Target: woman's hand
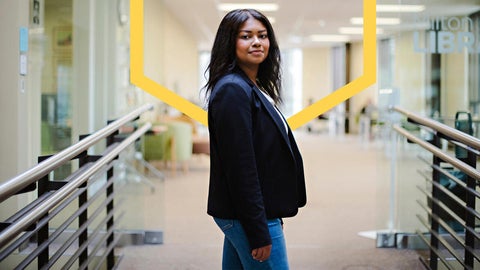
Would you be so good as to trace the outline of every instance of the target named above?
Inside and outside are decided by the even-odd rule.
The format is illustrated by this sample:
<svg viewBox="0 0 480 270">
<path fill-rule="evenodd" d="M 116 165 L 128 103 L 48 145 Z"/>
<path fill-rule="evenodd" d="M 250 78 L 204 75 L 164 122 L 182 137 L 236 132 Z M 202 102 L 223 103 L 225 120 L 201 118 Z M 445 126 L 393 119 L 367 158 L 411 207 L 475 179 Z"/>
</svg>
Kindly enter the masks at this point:
<svg viewBox="0 0 480 270">
<path fill-rule="evenodd" d="M 262 247 L 252 250 L 252 255 L 253 259 L 257 260 L 261 262 L 267 260 L 270 256 L 272 245 L 270 245 Z"/>
</svg>

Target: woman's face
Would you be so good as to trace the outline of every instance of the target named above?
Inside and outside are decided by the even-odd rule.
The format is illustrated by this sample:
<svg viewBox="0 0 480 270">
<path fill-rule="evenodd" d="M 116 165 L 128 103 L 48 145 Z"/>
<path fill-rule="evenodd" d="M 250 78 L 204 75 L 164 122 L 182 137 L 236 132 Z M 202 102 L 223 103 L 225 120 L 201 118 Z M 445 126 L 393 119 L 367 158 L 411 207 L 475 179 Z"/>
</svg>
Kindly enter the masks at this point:
<svg viewBox="0 0 480 270">
<path fill-rule="evenodd" d="M 236 55 L 239 67 L 243 69 L 245 68 L 250 69 L 258 69 L 258 67 L 267 57 L 269 49 L 270 42 L 268 36 L 267 29 L 261 22 L 257 20 L 251 17 L 240 26 L 237 38 L 236 45 Z"/>
</svg>

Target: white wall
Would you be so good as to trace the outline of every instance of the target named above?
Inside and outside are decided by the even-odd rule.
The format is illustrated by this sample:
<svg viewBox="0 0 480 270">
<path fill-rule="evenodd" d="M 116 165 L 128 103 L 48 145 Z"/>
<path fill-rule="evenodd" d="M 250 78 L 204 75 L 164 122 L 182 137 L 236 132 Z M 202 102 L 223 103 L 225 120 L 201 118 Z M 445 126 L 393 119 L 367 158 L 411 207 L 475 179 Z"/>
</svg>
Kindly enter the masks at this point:
<svg viewBox="0 0 480 270">
<path fill-rule="evenodd" d="M 30 120 L 27 116 L 27 112 L 31 93 L 26 88 L 27 76 L 19 76 L 19 28 L 28 26 L 28 20 L 29 0 L 2 0 L 0 3 L 0 32 L 2 36 L 0 40 L 0 91 L 2 96 L 0 99 L 0 114 L 2 117 L 2 132 L 0 132 L 0 162 L 1 166 L 0 175 L 0 183 L 14 176 L 18 173 L 32 165 L 32 161 L 28 152 L 29 147 L 32 143 L 28 135 L 30 128 Z"/>
<path fill-rule="evenodd" d="M 0 91 L 1 95 L 0 102 L 0 110 L 2 129 L 0 133 L 0 182 L 4 182 L 22 172 L 32 166 L 36 160 L 36 156 L 33 155 L 30 150 L 38 139 L 31 131 L 40 127 L 31 127 L 32 120 L 29 116 L 28 111 L 33 101 L 32 100 L 35 94 L 28 90 L 27 77 L 19 75 L 19 28 L 28 26 L 28 20 L 29 0 L 2 0 L 0 3 L 0 32 L 2 36 L 0 40 Z M 0 209 L 0 218 L 4 219 L 10 215 L 17 207 L 19 203 L 18 199 L 5 201 Z M 34 109 L 39 110 L 37 105 Z"/>
<path fill-rule="evenodd" d="M 146 76 L 188 100 L 200 104 L 199 93 L 200 89 L 198 76 L 199 62 L 199 54 L 196 43 L 192 36 L 183 25 L 181 25 L 163 5 L 160 1 L 154 0 L 148 0 L 144 2 L 144 22 L 145 34 L 144 71 Z M 156 113 L 161 113 L 163 102 L 156 98 L 146 94 L 146 101 L 160 105 Z M 171 106 L 168 110 L 172 111 Z"/>
<path fill-rule="evenodd" d="M 192 34 L 187 31 L 185 27 L 178 22 L 176 18 L 172 17 L 171 13 L 167 12 L 165 18 L 165 45 L 164 49 L 166 69 L 165 72 L 165 86 L 173 91 L 189 100 L 196 101 L 199 95 L 199 80 L 197 71 L 199 67 L 199 55 L 196 42 L 195 41 Z"/>
<path fill-rule="evenodd" d="M 322 47 L 318 48 L 307 48 L 303 49 L 303 108 L 309 106 L 310 98 L 315 102 L 330 94 L 334 90 L 333 87 L 331 67 L 331 57 L 330 48 L 326 47 Z"/>
<path fill-rule="evenodd" d="M 165 71 L 164 43 L 165 37 L 165 11 L 161 1 L 151 0 L 146 0 L 144 3 L 144 66 L 144 72 L 146 76 L 155 81 L 161 83 L 165 81 L 164 77 Z"/>
</svg>

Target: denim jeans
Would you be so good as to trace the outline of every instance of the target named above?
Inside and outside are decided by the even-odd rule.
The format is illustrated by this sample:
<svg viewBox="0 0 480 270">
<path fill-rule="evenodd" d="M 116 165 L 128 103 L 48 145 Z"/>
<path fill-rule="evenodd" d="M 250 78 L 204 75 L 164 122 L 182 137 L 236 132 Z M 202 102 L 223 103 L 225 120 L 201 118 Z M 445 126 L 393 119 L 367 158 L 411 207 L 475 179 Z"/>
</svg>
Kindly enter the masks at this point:
<svg viewBox="0 0 480 270">
<path fill-rule="evenodd" d="M 280 219 L 276 219 L 268 220 L 268 225 L 270 234 L 272 241 L 272 247 L 271 254 L 268 260 L 261 262 L 254 259 L 251 254 L 251 250 L 245 233 L 242 226 L 238 220 L 213 218 L 215 221 L 225 235 L 223 250 L 222 269 L 225 270 L 273 270 L 287 270 L 289 269 L 284 235 Z"/>
</svg>

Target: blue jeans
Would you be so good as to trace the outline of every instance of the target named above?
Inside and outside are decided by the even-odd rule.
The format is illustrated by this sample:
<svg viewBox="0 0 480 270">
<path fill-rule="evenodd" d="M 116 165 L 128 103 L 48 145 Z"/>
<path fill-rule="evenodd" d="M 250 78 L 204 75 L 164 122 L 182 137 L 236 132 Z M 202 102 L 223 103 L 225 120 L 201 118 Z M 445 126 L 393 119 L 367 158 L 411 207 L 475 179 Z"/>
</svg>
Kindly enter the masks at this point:
<svg viewBox="0 0 480 270">
<path fill-rule="evenodd" d="M 238 220 L 213 218 L 215 221 L 225 235 L 223 250 L 222 269 L 227 270 L 273 270 L 287 270 L 289 269 L 284 235 L 280 219 L 276 219 L 268 220 L 268 225 L 270 234 L 272 241 L 272 247 L 271 254 L 268 260 L 260 262 L 252 258 L 251 251 L 247 238 L 242 226 Z"/>
</svg>

